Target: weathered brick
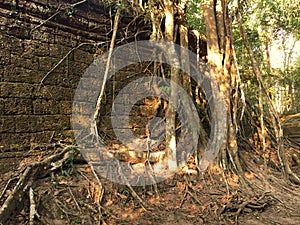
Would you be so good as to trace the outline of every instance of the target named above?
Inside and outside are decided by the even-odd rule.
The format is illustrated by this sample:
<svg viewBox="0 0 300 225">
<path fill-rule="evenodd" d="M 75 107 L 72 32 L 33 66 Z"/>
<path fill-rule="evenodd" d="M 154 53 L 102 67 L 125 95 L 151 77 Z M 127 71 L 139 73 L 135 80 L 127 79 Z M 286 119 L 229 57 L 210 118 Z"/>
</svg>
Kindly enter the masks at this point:
<svg viewBox="0 0 300 225">
<path fill-rule="evenodd" d="M 30 144 L 31 146 L 36 145 L 38 146 L 42 144 L 40 143 L 48 143 L 50 142 L 52 137 L 53 137 L 54 131 L 41 131 L 43 132 L 32 133 L 30 141 Z"/>
<path fill-rule="evenodd" d="M 62 33 L 58 35 L 56 35 L 56 41 L 58 44 L 67 46 L 71 47 L 78 46 L 78 40 L 76 40 L 75 36 L 71 34 L 71 35 L 66 33 Z"/>
<path fill-rule="evenodd" d="M 72 113 L 72 102 L 70 101 L 61 101 L 60 104 L 60 111 L 59 109 L 60 114 L 67 115 L 71 115 Z"/>
<path fill-rule="evenodd" d="M 129 122 L 130 125 L 128 125 L 132 128 L 133 127 L 145 128 L 146 124 L 148 123 L 149 119 L 145 117 L 130 117 Z"/>
<path fill-rule="evenodd" d="M 27 98 L 32 98 L 33 96 L 35 85 L 26 83 L 18 83 L 4 82 L 0 82 L 0 97 L 8 97 Z"/>
<path fill-rule="evenodd" d="M 58 114 L 59 112 L 59 102 L 58 102 L 54 100 L 48 99 L 49 100 L 41 99 L 37 99 L 33 101 L 33 114 L 38 115 L 45 115 Z"/>
<path fill-rule="evenodd" d="M 103 9 L 93 8 L 89 11 L 76 8 L 73 16 L 69 17 L 62 13 L 41 25 L 39 25 L 56 12 L 58 6 L 56 0 L 32 0 L 28 1 L 22 0 L 18 1 L 19 14 L 11 14 L 12 1 L 5 0 L 0 3 L 0 115 L 0 145 L 9 150 L 18 150 L 30 147 L 36 144 L 48 142 L 53 136 L 62 138 L 68 135 L 74 136 L 70 125 L 80 124 L 89 131 L 91 111 L 93 111 L 101 88 L 101 80 L 103 76 L 106 64 L 100 66 L 95 60 L 96 54 L 95 42 L 108 41 L 100 30 L 110 30 L 110 24 L 105 24 L 110 15 L 100 15 Z M 115 77 L 110 79 L 111 83 L 107 85 L 101 108 L 101 134 L 115 136 L 109 119 L 111 108 L 111 102 L 117 91 L 126 84 L 122 81 L 112 84 L 113 80 L 128 80 L 133 70 L 128 67 L 118 73 Z M 77 99 L 83 102 L 80 107 L 74 108 L 82 118 L 75 117 L 74 124 L 69 121 L 72 115 L 73 97 L 77 88 L 82 91 Z M 84 80 L 78 88 L 78 84 L 82 76 L 88 73 L 89 77 Z M 92 43 L 83 45 L 78 47 L 80 43 Z M 128 97 L 133 93 L 127 93 Z M 85 114 L 88 119 L 84 120 Z M 43 80 L 43 84 L 39 83 Z M 66 59 L 62 60 L 67 55 Z"/>
<path fill-rule="evenodd" d="M 3 150 L 23 150 L 25 146 L 30 146 L 30 143 L 32 135 L 31 133 L 0 133 L 0 146 L 3 146 Z"/>
<path fill-rule="evenodd" d="M 12 65 L 8 65 L 10 66 L 5 67 L 3 73 L 3 81 L 10 82 L 14 82 L 33 83 L 39 83 L 42 78 L 41 77 L 42 73 L 37 70 L 33 70 L 20 67 L 15 67 Z"/>
<path fill-rule="evenodd" d="M 86 74 L 87 69 L 89 65 L 90 64 L 86 64 L 81 62 L 76 62 L 76 60 L 73 64 L 68 67 L 68 74 L 75 76 L 82 77 L 85 72 Z M 92 76 L 94 76 L 93 74 Z"/>
<path fill-rule="evenodd" d="M 69 130 L 70 128 L 70 116 L 60 115 L 46 115 L 48 116 L 43 116 L 43 125 L 44 130 Z"/>
<path fill-rule="evenodd" d="M 86 51 L 80 50 L 81 49 L 77 49 L 75 50 L 74 51 L 74 61 L 78 62 L 82 62 L 87 64 L 91 64 L 93 61 L 93 56 L 91 55 L 87 57 L 87 55 Z"/>
<path fill-rule="evenodd" d="M 11 54 L 9 50 L 10 49 L 7 49 L 3 47 L 1 47 L 0 56 L 0 66 L 3 67 L 11 64 Z M 1 45 L 1 40 L 0 42 L 0 47 Z"/>
<path fill-rule="evenodd" d="M 11 116 L 2 116 L 0 119 L 0 131 L 1 131 L 0 133 L 11 133 L 15 132 L 15 123 L 16 125 L 15 117 Z"/>
<path fill-rule="evenodd" d="M 8 35 L 15 36 L 16 38 L 25 39 L 29 39 L 30 37 L 30 33 L 29 35 L 30 28 L 29 30 L 28 24 L 22 24 L 22 22 L 20 21 L 18 21 L 17 24 L 10 25 L 6 27 L 6 32 Z M 21 53 L 22 51 L 22 49 L 20 48 L 15 48 L 16 51 Z"/>
<path fill-rule="evenodd" d="M 6 23 L 6 19 L 4 17 L 0 16 L 0 28 L 1 26 L 5 27 Z M 1 39 L 2 39 L 2 37 L 4 36 L 0 35 Z M 1 44 L 0 47 L 2 47 Z M 1 11 L 2 11 L 2 10 L 1 9 Z"/>
<path fill-rule="evenodd" d="M 2 47 L 5 49 L 9 50 L 12 54 L 17 54 L 21 55 L 24 51 L 23 44 L 23 40 L 15 37 L 13 36 L 3 36 L 1 40 L 2 43 L 4 43 Z"/>
<path fill-rule="evenodd" d="M 35 41 L 31 40 L 26 40 L 23 45 L 24 45 L 24 51 L 22 55 L 23 58 L 30 58 L 28 59 L 36 58 L 36 56 L 42 56 L 40 57 L 49 56 L 50 53 L 49 48 L 49 44 L 47 43 L 42 43 L 36 40 Z"/>
<path fill-rule="evenodd" d="M 2 99 L 3 109 L 3 114 L 6 115 L 17 115 L 21 114 L 26 115 L 30 115 L 32 112 L 32 101 L 31 99 L 13 98 L 4 98 Z"/>
<path fill-rule="evenodd" d="M 58 58 L 60 59 L 66 56 L 72 48 L 71 47 L 58 44 L 49 44 L 49 56 L 54 58 Z"/>
<path fill-rule="evenodd" d="M 0 98 L 0 116 L 3 115 L 5 115 L 5 108 L 4 104 L 5 100 L 4 98 Z"/>
<path fill-rule="evenodd" d="M 34 93 L 32 94 L 37 98 L 50 99 L 59 101 L 62 100 L 72 100 L 75 90 L 74 90 L 70 88 L 66 88 L 58 86 L 39 86 L 39 88 L 36 88 Z"/>
<path fill-rule="evenodd" d="M 49 32 L 47 32 L 47 28 L 46 28 L 42 26 L 43 27 L 40 27 L 32 32 L 31 33 L 31 38 L 32 40 L 36 40 L 41 42 L 50 43 L 54 43 L 55 39 L 55 35 L 53 33 Z M 33 29 L 37 26 L 32 26 L 31 29 Z"/>
<path fill-rule="evenodd" d="M 66 61 L 60 62 L 60 59 L 53 58 L 51 57 L 46 56 L 44 57 L 38 57 L 39 63 L 39 70 L 48 72 L 48 71 L 52 70 L 56 72 L 63 72 L 65 67 L 67 66 Z"/>
<path fill-rule="evenodd" d="M 56 77 L 56 84 L 63 87 L 71 88 L 76 89 L 79 82 L 80 78 L 79 76 L 74 76 L 70 74 L 69 75 L 66 71 L 66 73 L 60 74 L 57 76 Z"/>
<path fill-rule="evenodd" d="M 26 115 L 15 116 L 16 130 L 14 130 L 18 133 L 30 133 L 34 132 L 43 131 L 44 129 L 44 122 L 42 118 L 43 117 L 38 116 Z"/>
<path fill-rule="evenodd" d="M 146 128 L 137 127 L 133 127 L 132 130 L 132 132 L 135 137 L 139 137 L 145 135 L 146 135 Z"/>
<path fill-rule="evenodd" d="M 49 71 L 40 71 L 40 76 L 38 77 L 41 77 L 39 81 L 40 82 L 44 83 L 42 84 L 48 86 L 52 86 L 57 85 L 58 81 L 57 83 L 57 77 L 60 76 L 60 72 L 56 72 L 56 71 L 49 73 L 47 72 Z"/>
<path fill-rule="evenodd" d="M 14 67 L 17 67 L 32 70 L 38 71 L 39 69 L 39 62 L 37 58 L 35 57 L 27 58 L 23 58 L 19 55 L 11 55 L 11 65 L 14 65 Z"/>
</svg>

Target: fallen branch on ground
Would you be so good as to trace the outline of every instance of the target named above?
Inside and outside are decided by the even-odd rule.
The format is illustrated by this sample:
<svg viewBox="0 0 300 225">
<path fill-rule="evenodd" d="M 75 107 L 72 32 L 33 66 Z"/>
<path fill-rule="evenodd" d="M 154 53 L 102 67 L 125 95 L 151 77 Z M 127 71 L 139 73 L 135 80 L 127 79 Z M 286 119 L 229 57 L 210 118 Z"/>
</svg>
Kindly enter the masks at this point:
<svg viewBox="0 0 300 225">
<path fill-rule="evenodd" d="M 66 147 L 60 152 L 47 158 L 40 162 L 36 162 L 31 164 L 27 166 L 25 170 L 20 176 L 19 180 L 11 193 L 0 208 L 0 224 L 7 224 L 8 219 L 14 214 L 18 211 L 17 207 L 21 207 L 25 199 L 25 194 L 29 192 L 36 180 L 44 177 L 58 169 L 61 168 L 68 159 L 72 156 L 78 154 L 78 149 L 74 146 L 71 145 Z M 36 212 L 34 215 L 38 214 Z"/>
<path fill-rule="evenodd" d="M 30 186 L 29 192 L 30 205 L 30 209 L 29 224 L 30 225 L 34 225 L 34 220 L 35 216 L 38 218 L 40 218 L 39 214 L 37 212 L 36 205 L 35 203 L 33 190 Z"/>
</svg>

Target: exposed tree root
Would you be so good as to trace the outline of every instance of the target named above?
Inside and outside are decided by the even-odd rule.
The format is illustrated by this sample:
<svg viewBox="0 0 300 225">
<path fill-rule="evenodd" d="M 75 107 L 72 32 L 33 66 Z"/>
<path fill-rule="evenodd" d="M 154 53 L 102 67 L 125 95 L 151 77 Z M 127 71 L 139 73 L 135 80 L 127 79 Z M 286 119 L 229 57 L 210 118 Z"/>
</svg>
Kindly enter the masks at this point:
<svg viewBox="0 0 300 225">
<path fill-rule="evenodd" d="M 30 205 L 30 224 L 33 224 L 34 217 L 38 215 L 35 209 L 35 206 L 32 188 L 36 180 L 44 177 L 58 169 L 62 167 L 69 158 L 74 156 L 74 155 L 78 154 L 78 149 L 74 146 L 70 145 L 70 146 L 65 147 L 62 151 L 55 155 L 51 156 L 40 162 L 36 162 L 31 164 L 27 166 L 25 170 L 20 176 L 19 180 L 11 193 L 0 208 L 0 224 L 7 224 L 8 219 L 19 210 L 19 207 L 23 205 L 26 197 L 26 193 L 29 193 Z"/>
<path fill-rule="evenodd" d="M 151 211 L 151 207 L 144 201 L 142 199 L 136 192 L 130 184 L 125 175 L 123 174 L 122 169 L 118 160 L 118 169 L 119 173 L 122 177 L 122 178 L 124 181 L 126 185 L 129 189 L 131 193 L 132 196 L 137 200 L 138 200 L 142 208 L 146 211 L 148 210 L 146 209 L 150 209 Z"/>
<path fill-rule="evenodd" d="M 32 187 L 30 187 L 29 190 L 30 207 L 29 225 L 34 225 L 34 221 L 35 215 L 37 218 L 41 218 L 40 217 L 36 209 L 36 204 L 34 198 L 34 193 Z"/>
<path fill-rule="evenodd" d="M 238 224 L 238 218 L 242 213 L 244 211 L 261 210 L 269 206 L 271 202 L 272 201 L 270 197 L 269 192 L 264 192 L 263 194 L 258 197 L 252 197 L 244 199 L 237 193 L 233 194 L 234 195 L 229 195 L 225 198 L 222 200 L 226 202 L 225 203 L 222 208 L 218 215 L 220 215 L 227 211 L 229 211 L 233 212 L 232 216 L 235 216 L 235 224 Z"/>
</svg>

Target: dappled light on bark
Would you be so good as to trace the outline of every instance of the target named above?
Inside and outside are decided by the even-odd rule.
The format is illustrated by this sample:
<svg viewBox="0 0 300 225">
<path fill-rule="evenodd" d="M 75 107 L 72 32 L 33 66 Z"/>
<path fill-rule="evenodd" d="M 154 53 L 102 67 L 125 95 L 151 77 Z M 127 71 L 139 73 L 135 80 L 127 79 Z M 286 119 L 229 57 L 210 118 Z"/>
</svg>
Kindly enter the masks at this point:
<svg viewBox="0 0 300 225">
<path fill-rule="evenodd" d="M 264 13 L 278 16 L 277 10 L 263 12 L 253 10 L 258 5 L 279 3 L 258 1 L 253 7 L 244 1 L 206 0 L 192 2 L 187 0 L 167 0 L 101 1 L 102 8 L 94 8 L 100 1 L 80 1 L 71 4 L 65 0 L 60 7 L 55 0 L 40 1 L 30 0 L 25 5 L 20 1 L 5 1 L 0 3 L 1 37 L 0 43 L 3 47 L 0 63 L 1 67 L 0 122 L 1 135 L 10 145 L 0 143 L 0 224 L 183 224 L 295 224 L 299 221 L 300 183 L 300 114 L 280 115 L 274 105 L 279 95 L 270 92 L 271 82 L 275 81 L 278 89 L 281 84 L 271 65 L 272 53 L 268 51 L 269 37 L 260 38 L 244 21 Z M 205 23 L 205 34 L 198 31 L 198 24 L 189 24 L 187 18 L 188 9 L 197 6 L 201 13 L 193 8 L 191 17 L 201 17 Z M 58 119 L 64 116 L 69 120 L 72 115 L 73 137 L 64 137 L 59 128 L 67 125 Z M 45 130 L 37 129 L 39 133 L 46 136 L 53 130 L 47 143 L 36 143 L 35 130 L 38 123 L 47 123 Z M 22 138 L 26 137 L 30 147 L 19 152 L 11 135 L 15 133 Z M 79 76 L 75 71 L 89 63 L 84 56 L 89 54 L 95 60 L 86 71 L 78 84 Z M 297 91 L 297 80 L 292 77 L 289 96 Z M 75 89 L 78 85 L 74 99 L 66 97 L 66 90 Z M 30 54 L 21 51 L 29 44 L 33 44 Z M 38 68 L 43 72 L 36 83 L 35 73 L 40 74 L 33 68 Z M 74 76 L 77 82 L 63 83 Z M 96 22 L 90 15 L 99 17 L 100 23 Z M 254 11 L 253 15 L 247 14 L 245 8 Z M 70 37 L 70 43 L 62 39 Z M 266 49 L 266 58 L 261 57 Z M 50 78 L 56 81 L 49 85 Z M 70 108 L 61 103 L 70 103 Z M 52 123 L 46 120 L 53 116 Z M 292 102 L 298 102 L 294 95 Z M 50 63 L 54 57 L 56 64 Z M 96 66 L 102 61 L 101 68 Z M 268 22 L 276 23 L 272 18 Z"/>
</svg>

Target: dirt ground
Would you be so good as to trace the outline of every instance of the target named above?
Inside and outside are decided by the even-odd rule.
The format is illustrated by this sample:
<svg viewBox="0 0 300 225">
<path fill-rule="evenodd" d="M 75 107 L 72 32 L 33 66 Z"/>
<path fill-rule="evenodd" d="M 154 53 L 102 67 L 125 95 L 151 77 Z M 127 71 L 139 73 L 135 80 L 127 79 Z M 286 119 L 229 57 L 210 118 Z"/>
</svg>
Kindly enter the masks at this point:
<svg viewBox="0 0 300 225">
<path fill-rule="evenodd" d="M 44 178 L 36 181 L 33 187 L 37 212 L 39 216 L 35 218 L 35 224 L 63 225 L 68 224 L 155 224 L 169 225 L 174 224 L 182 225 L 189 224 L 244 224 L 249 225 L 268 224 L 300 224 L 300 186 L 286 182 L 280 172 L 274 169 L 263 170 L 263 166 L 255 165 L 252 154 L 244 153 L 243 158 L 248 168 L 259 168 L 254 172 L 249 172 L 245 174 L 247 185 L 242 185 L 238 177 L 233 174 L 225 173 L 216 166 L 210 167 L 208 171 L 198 174 L 181 172 L 170 179 L 158 184 L 156 191 L 154 186 L 138 187 L 132 187 L 147 207 L 143 207 L 141 203 L 128 187 L 113 183 L 103 178 L 98 181 L 90 166 L 81 162 L 72 161 L 59 170 Z M 13 189 L 26 165 L 51 155 L 55 149 L 21 158 L 5 158 L 6 168 L 1 167 L 0 187 L 0 205 L 2 205 Z M 16 215 L 12 216 L 8 224 L 29 224 L 29 198 L 18 207 Z M 300 175 L 300 167 L 291 161 L 293 171 Z M 300 154 L 300 149 L 289 149 L 294 153 Z"/>
</svg>

